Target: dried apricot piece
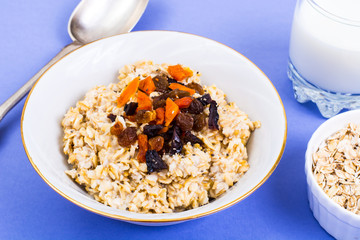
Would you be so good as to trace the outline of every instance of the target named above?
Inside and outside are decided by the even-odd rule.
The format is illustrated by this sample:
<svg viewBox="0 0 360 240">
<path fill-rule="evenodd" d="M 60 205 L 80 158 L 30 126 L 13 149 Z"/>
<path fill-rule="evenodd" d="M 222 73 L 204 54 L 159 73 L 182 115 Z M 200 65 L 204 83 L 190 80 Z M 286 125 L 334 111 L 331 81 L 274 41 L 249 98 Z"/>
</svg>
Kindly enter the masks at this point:
<svg viewBox="0 0 360 240">
<path fill-rule="evenodd" d="M 188 77 L 190 77 L 194 74 L 193 73 L 189 68 L 184 68 L 179 64 L 175 65 L 173 65 L 168 67 L 168 73 L 177 81 L 181 81 Z"/>
<path fill-rule="evenodd" d="M 184 108 L 188 108 L 193 100 L 191 97 L 182 97 L 184 98 L 176 99 L 174 102 L 178 105 L 180 109 Z"/>
<path fill-rule="evenodd" d="M 124 106 L 130 99 L 133 95 L 134 96 L 138 89 L 139 83 L 139 77 L 136 77 L 124 88 L 117 100 L 117 106 L 120 107 Z"/>
<path fill-rule="evenodd" d="M 163 108 L 158 108 L 154 111 L 156 111 L 156 124 L 163 124 L 165 119 L 165 109 Z"/>
<path fill-rule="evenodd" d="M 138 91 L 137 96 L 138 106 L 137 110 L 152 110 L 152 102 L 149 96 L 144 93 L 140 91 Z"/>
<path fill-rule="evenodd" d="M 169 126 L 170 124 L 177 115 L 179 112 L 179 108 L 177 104 L 169 98 L 168 97 L 166 101 L 165 112 L 165 126 Z"/>
<path fill-rule="evenodd" d="M 155 91 L 156 88 L 152 78 L 150 77 L 152 76 L 149 76 L 145 78 L 146 79 L 140 81 L 139 84 L 139 89 L 143 91 L 149 95 L 154 91 Z"/>
<path fill-rule="evenodd" d="M 175 90 L 173 89 L 178 89 L 184 91 L 191 93 L 189 94 L 191 95 L 195 94 L 196 91 L 193 89 L 187 87 L 181 84 L 177 83 L 171 83 L 169 86 L 170 89 Z"/>
<path fill-rule="evenodd" d="M 146 160 L 145 156 L 148 149 L 148 139 L 147 135 L 143 134 L 139 134 L 141 135 L 138 135 L 138 143 L 139 149 L 138 153 L 137 158 L 139 162 L 146 162 Z"/>
</svg>

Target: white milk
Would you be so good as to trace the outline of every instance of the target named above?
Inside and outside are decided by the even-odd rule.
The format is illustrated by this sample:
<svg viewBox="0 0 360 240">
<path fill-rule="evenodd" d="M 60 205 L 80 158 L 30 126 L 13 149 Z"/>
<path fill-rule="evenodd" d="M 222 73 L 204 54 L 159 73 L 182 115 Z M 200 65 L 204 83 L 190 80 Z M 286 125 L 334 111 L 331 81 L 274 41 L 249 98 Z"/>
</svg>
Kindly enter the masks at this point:
<svg viewBox="0 0 360 240">
<path fill-rule="evenodd" d="M 326 12 L 314 8 L 308 0 L 298 1 L 299 5 L 294 15 L 290 44 L 290 58 L 293 64 L 298 71 L 306 80 L 323 89 L 343 93 L 360 93 L 360 0 L 314 0 L 318 5 L 337 16 L 328 17 Z"/>
</svg>

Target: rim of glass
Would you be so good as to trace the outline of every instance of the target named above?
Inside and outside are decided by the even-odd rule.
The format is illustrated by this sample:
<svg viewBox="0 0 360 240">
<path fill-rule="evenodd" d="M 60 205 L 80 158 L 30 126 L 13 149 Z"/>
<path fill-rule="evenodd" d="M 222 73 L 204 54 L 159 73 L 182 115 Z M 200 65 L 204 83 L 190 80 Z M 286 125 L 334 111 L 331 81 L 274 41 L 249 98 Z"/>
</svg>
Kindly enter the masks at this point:
<svg viewBox="0 0 360 240">
<path fill-rule="evenodd" d="M 325 16 L 334 20 L 340 23 L 346 24 L 351 26 L 360 27 L 360 20 L 355 20 L 347 18 L 342 17 L 333 13 L 328 11 L 318 4 L 316 0 L 304 0 L 306 1 L 316 10 Z"/>
</svg>

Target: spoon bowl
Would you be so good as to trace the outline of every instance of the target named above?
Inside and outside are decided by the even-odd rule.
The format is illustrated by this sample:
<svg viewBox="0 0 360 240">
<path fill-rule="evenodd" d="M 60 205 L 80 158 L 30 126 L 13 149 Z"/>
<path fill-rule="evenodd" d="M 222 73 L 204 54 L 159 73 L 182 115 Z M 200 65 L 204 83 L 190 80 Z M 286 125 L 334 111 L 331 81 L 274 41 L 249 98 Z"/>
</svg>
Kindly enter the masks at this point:
<svg viewBox="0 0 360 240">
<path fill-rule="evenodd" d="M 118 34 L 131 31 L 142 15 L 148 3 L 148 0 L 101 0 L 103 1 L 95 0 L 83 0 L 74 10 L 70 18 L 68 26 L 68 33 L 73 41 L 77 41 L 83 44 L 91 42 L 101 38 L 107 37 Z"/>
<path fill-rule="evenodd" d="M 48 68 L 67 54 L 85 44 L 102 38 L 131 31 L 142 15 L 147 5 L 149 0 L 82 0 L 74 10 L 70 18 L 68 26 L 68 32 L 73 42 L 66 46 L 36 74 L 6 101 L 0 105 L 0 121 L 30 90 L 38 79 Z"/>
</svg>

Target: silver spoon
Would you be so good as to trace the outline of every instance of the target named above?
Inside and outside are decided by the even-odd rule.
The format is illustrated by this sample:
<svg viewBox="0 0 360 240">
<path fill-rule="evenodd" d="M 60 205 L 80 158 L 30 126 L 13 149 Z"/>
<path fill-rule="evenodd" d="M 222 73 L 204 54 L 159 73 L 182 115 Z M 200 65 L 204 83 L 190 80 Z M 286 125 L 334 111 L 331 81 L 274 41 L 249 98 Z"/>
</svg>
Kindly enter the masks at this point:
<svg viewBox="0 0 360 240">
<path fill-rule="evenodd" d="M 68 26 L 68 32 L 73 42 L 65 47 L 47 64 L 14 94 L 0 106 L 0 122 L 10 109 L 12 109 L 26 94 L 32 87 L 40 76 L 53 64 L 67 54 L 85 44 L 96 40 L 102 38 L 131 31 L 144 12 L 149 0 L 82 0 L 74 10 L 70 18 Z"/>
</svg>

